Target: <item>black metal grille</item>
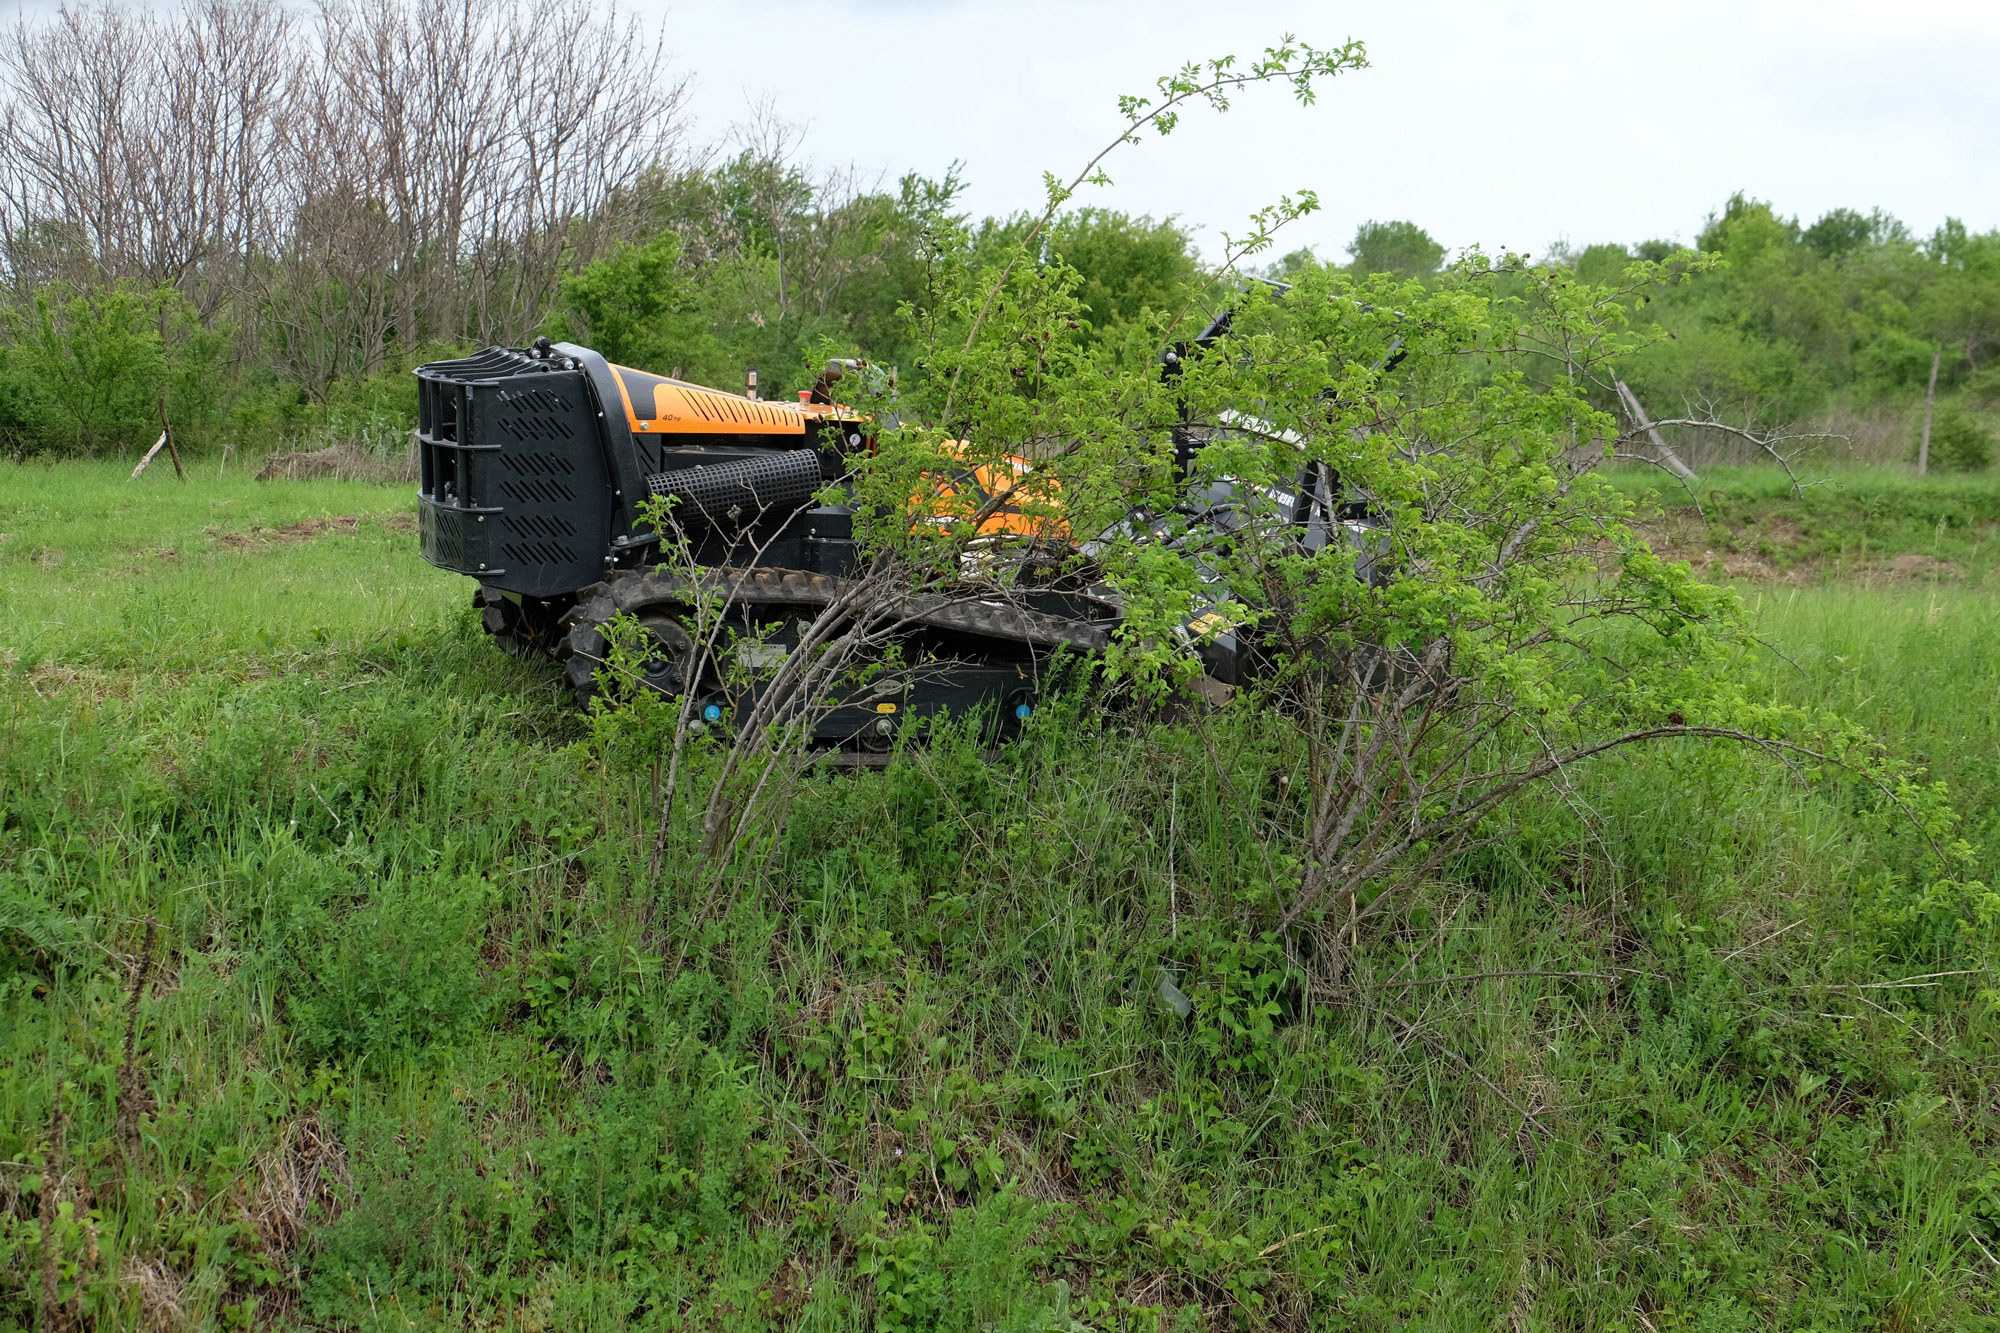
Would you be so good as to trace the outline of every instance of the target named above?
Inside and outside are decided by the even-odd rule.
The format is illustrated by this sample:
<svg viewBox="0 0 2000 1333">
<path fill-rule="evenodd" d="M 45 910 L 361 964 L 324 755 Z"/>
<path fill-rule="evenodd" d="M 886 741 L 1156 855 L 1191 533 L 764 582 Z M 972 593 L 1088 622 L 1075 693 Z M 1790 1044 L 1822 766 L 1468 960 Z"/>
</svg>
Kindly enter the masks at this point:
<svg viewBox="0 0 2000 1333">
<path fill-rule="evenodd" d="M 425 557 L 436 564 L 481 578 L 492 587 L 539 597 L 572 591 L 600 575 L 613 498 L 595 404 L 582 372 L 570 361 L 493 347 L 468 358 L 420 367 L 419 425 Z"/>
<path fill-rule="evenodd" d="M 503 457 L 503 464 L 512 473 L 523 476 L 566 477 L 575 474 L 576 465 L 569 459 L 557 453 L 525 451 L 508 451 Z"/>
<path fill-rule="evenodd" d="M 503 543 L 502 552 L 511 564 L 517 566 L 529 563 L 567 565 L 579 559 L 574 539 L 578 535 L 573 524 L 559 514 L 510 512 L 501 519 L 503 530 L 511 540 Z"/>
<path fill-rule="evenodd" d="M 502 522 L 509 535 L 559 540 L 572 538 L 577 535 L 575 527 L 564 517 L 555 514 L 545 515 L 510 513 L 503 517 Z"/>
<path fill-rule="evenodd" d="M 498 486 L 502 494 L 519 506 L 546 507 L 572 505 L 577 495 L 567 479 L 577 470 L 572 462 L 558 454 L 543 452 L 518 452 L 510 450 L 501 455 L 502 468 L 509 474 Z"/>
<path fill-rule="evenodd" d="M 501 493 L 509 499 L 521 504 L 537 504 L 546 505 L 571 502 L 575 497 L 572 490 L 562 483 L 527 479 L 507 479 L 500 484 Z"/>
<path fill-rule="evenodd" d="M 420 532 L 423 557 L 432 564 L 449 569 L 465 568 L 465 546 L 461 515 L 451 510 L 425 504 L 420 511 Z"/>
<path fill-rule="evenodd" d="M 649 475 L 647 487 L 655 495 L 677 499 L 674 512 L 682 522 L 701 521 L 713 526 L 743 525 L 760 519 L 782 519 L 808 502 L 822 484 L 821 465 L 817 450 L 803 449 Z"/>
<path fill-rule="evenodd" d="M 557 416 L 528 412 L 519 412 L 499 418 L 498 430 L 515 440 L 527 442 L 546 442 L 571 439 L 573 435 L 570 425 Z"/>
<path fill-rule="evenodd" d="M 552 542 L 502 542 L 500 549 L 511 567 L 546 566 L 566 566 L 575 560 L 575 553 L 571 547 Z"/>
</svg>

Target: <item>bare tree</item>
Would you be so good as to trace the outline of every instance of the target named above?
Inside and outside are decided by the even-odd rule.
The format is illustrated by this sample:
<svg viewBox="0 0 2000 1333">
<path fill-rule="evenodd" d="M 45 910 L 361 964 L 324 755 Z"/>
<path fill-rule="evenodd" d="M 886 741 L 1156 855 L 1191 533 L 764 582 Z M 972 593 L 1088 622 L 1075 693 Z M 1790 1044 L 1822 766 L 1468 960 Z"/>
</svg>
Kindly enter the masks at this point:
<svg viewBox="0 0 2000 1333">
<path fill-rule="evenodd" d="M 432 340 L 521 339 L 550 312 L 563 271 L 594 258 L 640 220 L 626 207 L 636 181 L 677 157 L 684 133 L 686 80 L 662 75 L 665 48 L 636 21 L 582 11 L 547 12 L 507 0 L 325 0 L 310 22 L 248 0 L 189 0 L 180 11 L 157 17 L 112 6 L 64 7 L 50 18 L 21 18 L 0 42 L 0 256 L 21 297 L 53 280 L 100 288 L 129 280 L 182 291 L 204 324 L 224 318 L 269 349 L 316 396 L 340 376 L 368 373 Z"/>
<path fill-rule="evenodd" d="M 238 291 L 258 231 L 274 156 L 275 127 L 293 56 L 289 16 L 239 0 L 200 0 L 165 20 L 112 8 L 64 9 L 44 24 L 20 19 L 0 50 L 0 84 L 7 96 L 5 142 L 0 144 L 0 207 L 6 214 L 6 262 L 20 284 L 55 279 L 108 284 L 127 279 L 180 288 L 207 319 Z"/>
<path fill-rule="evenodd" d="M 57 279 L 112 281 L 132 274 L 137 263 L 137 183 L 132 179 L 130 145 L 149 62 L 145 55 L 149 23 L 111 8 L 81 10 L 65 7 L 45 23 L 19 19 L 0 52 L 0 80 L 7 98 L 4 132 L 0 139 L 0 208 L 4 208 L 8 265 L 17 282 L 26 287 Z"/>
<path fill-rule="evenodd" d="M 291 47 L 292 18 L 284 12 L 234 0 L 204 0 L 163 33 L 154 76 L 131 147 L 139 159 L 132 174 L 145 183 L 137 203 L 151 242 L 145 276 L 156 285 L 175 285 L 187 295 L 204 322 L 211 322 L 242 289 L 258 238 L 273 167 L 277 120 L 294 57 Z"/>
<path fill-rule="evenodd" d="M 509 336 L 539 323 L 550 311 L 563 270 L 587 264 L 643 225 L 646 219 L 619 205 L 641 175 L 681 158 L 689 84 L 684 77 L 661 77 L 667 62 L 661 38 L 649 41 L 637 22 L 595 21 L 585 11 L 536 12 L 524 19 L 517 15 L 508 36 L 507 171 L 491 173 L 480 201 L 467 330 L 479 339 Z"/>
</svg>

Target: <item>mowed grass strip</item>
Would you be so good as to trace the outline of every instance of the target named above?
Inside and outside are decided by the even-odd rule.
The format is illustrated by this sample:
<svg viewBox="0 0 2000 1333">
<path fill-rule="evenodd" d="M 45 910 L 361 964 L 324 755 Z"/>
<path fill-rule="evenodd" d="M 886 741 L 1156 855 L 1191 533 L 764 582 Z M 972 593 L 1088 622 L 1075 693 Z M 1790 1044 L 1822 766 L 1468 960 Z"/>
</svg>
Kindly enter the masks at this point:
<svg viewBox="0 0 2000 1333">
<path fill-rule="evenodd" d="M 1791 479 L 1775 468 L 1707 468 L 1690 489 L 1654 469 L 1619 468 L 1608 473 L 1613 485 L 1636 502 L 1641 528 L 1664 555 L 1686 560 L 1707 577 L 1805 586 L 1836 583 L 1847 588 L 1963 585 L 1991 589 L 2000 579 L 2000 472 L 1915 477 L 1909 470 L 1881 467 L 1807 467 L 1799 471 L 1804 493 L 1794 493 Z"/>
<path fill-rule="evenodd" d="M 116 671 L 233 668 L 397 636 L 431 633 L 469 586 L 429 568 L 417 555 L 412 488 L 329 481 L 258 483 L 239 473 L 217 478 L 210 464 L 196 464 L 185 483 L 156 466 L 135 482 L 121 464 L 65 463 L 0 469 L 0 652 L 31 666 Z"/>
</svg>

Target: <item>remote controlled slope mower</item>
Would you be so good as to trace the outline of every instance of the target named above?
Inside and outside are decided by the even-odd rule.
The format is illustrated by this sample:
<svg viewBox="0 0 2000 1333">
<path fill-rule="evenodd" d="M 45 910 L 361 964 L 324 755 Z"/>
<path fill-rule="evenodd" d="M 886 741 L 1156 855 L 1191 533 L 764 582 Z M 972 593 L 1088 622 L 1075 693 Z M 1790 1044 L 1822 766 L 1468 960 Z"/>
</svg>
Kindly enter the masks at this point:
<svg viewBox="0 0 2000 1333">
<path fill-rule="evenodd" d="M 557 658 L 581 704 L 591 698 L 609 646 L 603 628 L 621 612 L 635 617 L 647 637 L 642 684 L 669 693 L 697 690 L 700 714 L 718 726 L 738 716 L 744 701 L 693 677 L 685 556 L 672 568 L 638 509 L 645 496 L 669 497 L 695 564 L 726 570 L 727 617 L 742 626 L 777 627 L 758 651 L 780 655 L 798 645 L 798 631 L 838 597 L 858 565 L 853 508 L 820 498 L 850 472 L 849 456 L 870 447 L 870 416 L 833 400 L 840 377 L 862 363 L 835 363 L 797 403 L 756 400 L 616 365 L 585 347 L 543 339 L 530 349 L 497 348 L 419 368 L 420 535 L 425 560 L 475 580 L 485 628 L 509 651 Z M 1058 652 L 1101 653 L 1120 623 L 1116 596 L 1070 582 L 1058 586 L 939 598 L 905 610 L 900 658 L 923 669 L 885 673 L 818 720 L 815 743 L 859 750 L 883 749 L 898 729 L 948 711 L 956 717 L 986 709 L 1004 736 L 1033 713 L 1049 660 Z M 1325 470 L 1307 464 L 1294 490 L 1274 497 L 1307 546 L 1339 539 L 1352 522 Z M 1220 698 L 1252 669 L 1254 654 L 1245 636 L 1211 627 L 1189 636 L 1205 667 L 1204 693 Z M 1190 496 L 1190 513 L 1226 522 L 1232 501 L 1226 486 Z M 1227 330 L 1226 313 L 1197 339 L 1168 353 L 1166 370 Z M 1203 435 L 1190 427 L 1176 433 L 1184 467 Z M 955 484 L 977 496 L 983 479 L 970 469 Z"/>
</svg>

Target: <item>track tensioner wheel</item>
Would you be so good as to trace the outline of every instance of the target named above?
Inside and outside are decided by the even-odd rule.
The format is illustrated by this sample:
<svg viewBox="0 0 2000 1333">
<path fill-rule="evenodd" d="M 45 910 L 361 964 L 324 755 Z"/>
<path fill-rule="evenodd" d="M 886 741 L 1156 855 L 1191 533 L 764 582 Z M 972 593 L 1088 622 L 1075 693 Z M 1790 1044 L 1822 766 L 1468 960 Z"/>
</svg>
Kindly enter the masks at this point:
<svg viewBox="0 0 2000 1333">
<path fill-rule="evenodd" d="M 693 685 L 701 674 L 696 668 L 696 645 L 672 608 L 647 608 L 635 614 L 639 633 L 636 668 L 627 681 L 633 687 L 672 696 L 682 694 Z M 579 621 L 570 628 L 559 654 L 565 658 L 565 679 L 582 708 L 601 692 L 598 671 L 611 663 L 611 643 L 600 624 Z"/>
</svg>

